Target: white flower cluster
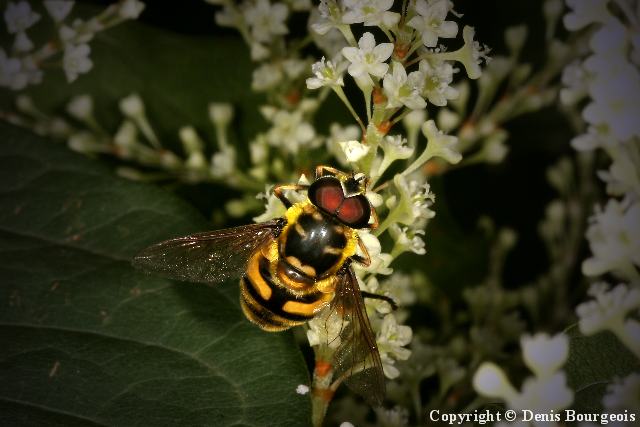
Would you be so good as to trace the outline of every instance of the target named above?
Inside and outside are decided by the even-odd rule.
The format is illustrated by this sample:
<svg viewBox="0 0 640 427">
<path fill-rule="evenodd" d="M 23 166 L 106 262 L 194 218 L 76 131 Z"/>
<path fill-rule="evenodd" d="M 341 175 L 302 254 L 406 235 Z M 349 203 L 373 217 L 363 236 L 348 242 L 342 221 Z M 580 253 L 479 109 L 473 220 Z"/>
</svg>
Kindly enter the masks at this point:
<svg viewBox="0 0 640 427">
<path fill-rule="evenodd" d="M 631 288 L 625 284 L 619 284 L 612 289 L 604 282 L 592 284 L 589 293 L 594 299 L 580 304 L 576 309 L 579 319 L 579 327 L 581 332 L 586 335 L 591 335 L 604 330 L 608 330 L 612 332 L 633 352 L 640 358 L 640 323 L 631 316 L 637 313 L 640 308 L 640 291 L 637 287 Z"/>
<path fill-rule="evenodd" d="M 607 192 L 611 197 L 603 208 L 597 207 L 587 234 L 593 255 L 583 263 L 583 273 L 589 277 L 610 273 L 637 284 L 640 280 L 639 268 L 640 230 L 640 147 L 640 123 L 637 119 L 640 115 L 640 43 L 640 31 L 637 25 L 627 25 L 626 22 L 638 22 L 637 11 L 621 7 L 621 15 L 612 13 L 613 2 L 602 0 L 584 2 L 573 0 L 567 0 L 567 4 L 571 10 L 564 18 L 565 27 L 574 31 L 589 26 L 594 30 L 589 43 L 590 49 L 586 57 L 573 63 L 564 70 L 563 79 L 565 87 L 561 92 L 561 100 L 569 106 L 587 99 L 587 103 L 582 112 L 582 117 L 588 125 L 587 132 L 575 138 L 572 143 L 577 150 L 603 149 L 612 160 L 609 170 L 599 172 L 600 177 L 607 183 Z"/>
<path fill-rule="evenodd" d="M 640 17 L 639 3 L 604 0 L 581 1 L 577 0 L 565 0 L 571 11 L 564 16 L 564 24 L 571 32 L 589 28 L 591 32 L 587 54 L 564 69 L 562 80 L 565 87 L 559 94 L 563 103 L 576 108 L 585 105 L 580 114 L 586 125 L 586 132 L 571 141 L 575 149 L 581 151 L 603 150 L 611 160 L 609 169 L 597 174 L 605 182 L 608 198 L 604 207 L 597 205 L 586 233 L 592 255 L 582 263 L 582 274 L 591 277 L 612 275 L 627 282 L 613 287 L 606 282 L 592 283 L 589 293 L 593 299 L 578 305 L 579 327 L 582 334 L 589 335 L 605 330 L 613 332 L 636 356 L 640 358 L 640 324 L 635 318 L 640 307 L 640 175 L 640 102 L 640 28 L 637 24 Z M 621 394 L 637 388 L 637 374 L 633 374 L 609 388 L 602 405 L 609 410 L 625 408 L 624 401 L 630 401 L 637 407 L 638 399 L 621 397 Z"/>
<path fill-rule="evenodd" d="M 186 182 L 223 182 L 232 187 L 254 194 L 265 186 L 261 182 L 251 179 L 238 168 L 236 149 L 229 141 L 228 130 L 234 114 L 232 106 L 225 103 L 210 103 L 208 114 L 216 136 L 217 151 L 209 149 L 214 144 L 203 139 L 193 126 L 186 125 L 179 129 L 177 136 L 183 150 L 175 150 L 164 146 L 147 115 L 144 101 L 138 94 L 134 93 L 121 99 L 119 103 L 122 120 L 116 132 L 110 132 L 95 118 L 93 97 L 85 94 L 72 98 L 66 106 L 66 115 L 50 116 L 42 112 L 27 95 L 17 96 L 16 105 L 22 116 L 8 116 L 12 122 L 33 129 L 36 133 L 66 142 L 72 150 L 87 154 L 109 154 L 130 164 L 141 166 L 145 169 L 138 169 L 131 166 L 121 166 L 116 170 L 122 176 L 136 180 L 154 180 L 179 179 Z M 241 216 L 261 206 L 252 195 L 242 202 L 234 200 L 224 207 L 231 216 Z M 279 207 L 280 203 L 274 200 L 272 204 Z"/>
<path fill-rule="evenodd" d="M 392 261 L 404 252 L 425 253 L 424 226 L 436 213 L 431 209 L 435 199 L 422 168 L 429 162 L 458 163 L 462 157 L 457 148 L 457 138 L 440 131 L 433 120 L 426 121 L 426 109 L 428 105 L 443 107 L 459 95 L 453 84 L 456 62 L 461 63 L 471 78 L 478 78 L 481 74 L 479 66 L 488 50 L 475 41 L 473 28 L 465 27 L 463 31 L 463 47 L 449 53 L 438 41 L 458 36 L 458 25 L 451 17 L 456 15 L 449 0 L 418 0 L 407 3 L 401 14 L 393 10 L 394 0 L 363 1 L 359 0 L 321 0 L 317 13 L 312 13 L 310 24 L 316 42 L 327 54 L 311 66 L 311 76 L 306 79 L 306 90 L 319 92 L 321 98 L 330 90 L 342 101 L 360 129 L 332 124 L 326 147 L 344 167 L 366 174 L 370 179 L 366 195 L 381 215 L 379 227 L 375 231 L 358 233 L 372 261 L 368 267 L 354 265 L 362 291 L 389 296 L 401 304 L 413 304 L 417 298 L 408 279 L 391 268 Z M 394 312 L 386 301 L 366 299 L 367 311 L 375 333 L 385 375 L 389 378 L 397 378 L 400 374 L 395 361 L 408 359 L 412 351 L 405 347 L 411 343 L 413 332 L 409 326 L 402 325 L 403 311 Z M 366 116 L 360 116 L 342 88 L 351 80 L 362 92 Z M 378 236 L 387 231 L 394 245 L 384 251 Z M 315 346 L 318 342 L 315 322 L 309 322 L 309 341 Z M 408 137 L 390 131 L 393 126 L 401 121 L 405 125 Z M 354 36 L 351 27 L 358 24 L 366 27 L 358 41 Z M 421 131 L 427 142 L 425 148 L 418 152 L 418 136 Z M 405 165 L 392 177 L 387 176 L 392 166 L 398 166 L 401 160 Z M 382 420 L 387 412 L 380 412 L 377 417 Z M 384 34 L 381 42 L 374 33 Z M 379 276 L 389 276 L 387 280 L 379 281 Z M 316 354 L 327 351 L 318 347 Z"/>
<path fill-rule="evenodd" d="M 79 75 L 87 73 L 93 66 L 90 56 L 91 49 L 89 43 L 95 34 L 123 21 L 137 18 L 144 8 L 144 4 L 137 0 L 123 0 L 106 8 L 102 13 L 88 20 L 74 19 L 72 23 L 67 22 L 75 2 L 68 0 L 47 0 L 43 2 L 44 9 L 53 22 L 57 34 L 37 49 L 26 31 L 42 20 L 42 15 L 34 10 L 29 2 L 23 0 L 16 2 L 9 2 L 3 14 L 8 33 L 15 38 L 8 54 L 0 45 L 0 87 L 6 87 L 12 90 L 20 90 L 30 85 L 36 85 L 42 81 L 43 69 L 53 57 L 62 51 L 62 64 L 68 83 L 76 80 Z"/>
<path fill-rule="evenodd" d="M 563 82 L 565 86 L 560 95 L 563 102 L 568 105 L 586 105 L 582 110 L 582 116 L 587 126 L 587 132 L 573 139 L 572 144 L 577 150 L 584 151 L 602 149 L 612 160 L 608 171 L 599 171 L 599 176 L 605 183 L 609 198 L 603 207 L 597 205 L 586 234 L 592 254 L 582 265 L 582 271 L 586 276 L 595 277 L 606 274 L 612 274 L 628 282 L 630 289 L 640 286 L 640 152 L 640 102 L 640 28 L 636 25 L 629 25 L 639 20 L 638 10 L 631 7 L 621 7 L 622 3 L 605 0 L 586 1 L 566 0 L 571 11 L 564 16 L 564 25 L 573 32 L 588 27 L 593 30 L 589 42 L 589 50 L 586 55 L 566 68 L 563 74 Z M 622 291 L 619 285 L 613 291 L 597 293 L 597 301 Z M 581 305 L 578 312 L 582 318 L 594 310 L 586 310 L 596 302 Z"/>
<path fill-rule="evenodd" d="M 567 359 L 569 351 L 569 341 L 567 336 L 561 334 L 551 337 L 543 332 L 532 336 L 524 336 L 520 339 L 525 363 L 534 375 L 524 380 L 520 391 L 516 390 L 507 377 L 506 373 L 496 364 L 489 362 L 484 362 L 478 369 L 473 378 L 473 387 L 480 394 L 486 397 L 502 399 L 509 409 L 520 411 L 526 409 L 531 410 L 535 413 L 547 413 L 569 407 L 573 401 L 573 391 L 568 387 L 565 373 L 561 369 Z M 537 427 L 547 426 L 547 422 L 533 420 L 531 424 Z M 519 421 L 516 425 L 527 426 L 527 422 Z M 502 423 L 497 426 L 515 425 Z"/>
</svg>

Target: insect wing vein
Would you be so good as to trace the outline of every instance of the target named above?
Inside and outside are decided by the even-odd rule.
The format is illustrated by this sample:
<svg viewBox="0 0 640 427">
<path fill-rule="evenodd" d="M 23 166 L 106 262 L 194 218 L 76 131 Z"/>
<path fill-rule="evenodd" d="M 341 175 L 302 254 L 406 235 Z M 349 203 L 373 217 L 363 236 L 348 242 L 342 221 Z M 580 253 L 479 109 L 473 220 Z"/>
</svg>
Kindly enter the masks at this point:
<svg viewBox="0 0 640 427">
<path fill-rule="evenodd" d="M 344 377 L 347 385 L 355 392 L 361 395 L 372 405 L 380 405 L 384 399 L 385 389 L 384 376 L 380 357 L 373 332 L 368 319 L 356 276 L 350 266 L 346 273 L 341 276 L 332 306 L 343 319 L 343 324 L 340 334 L 341 343 L 334 354 L 334 378 Z"/>
<path fill-rule="evenodd" d="M 278 220 L 208 232 L 199 233 L 169 240 L 148 247 L 135 256 L 133 265 L 144 270 L 158 273 L 169 278 L 180 280 L 213 284 L 239 277 L 244 271 L 248 258 L 253 251 L 277 235 L 282 226 Z"/>
</svg>

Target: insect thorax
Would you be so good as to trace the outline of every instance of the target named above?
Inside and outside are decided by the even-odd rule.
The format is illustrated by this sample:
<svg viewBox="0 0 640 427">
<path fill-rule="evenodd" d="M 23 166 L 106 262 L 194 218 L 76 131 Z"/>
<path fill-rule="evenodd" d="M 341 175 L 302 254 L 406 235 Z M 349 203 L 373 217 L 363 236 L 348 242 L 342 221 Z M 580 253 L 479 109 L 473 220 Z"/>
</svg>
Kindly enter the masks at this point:
<svg viewBox="0 0 640 427">
<path fill-rule="evenodd" d="M 286 214 L 287 223 L 278 240 L 279 257 L 296 270 L 316 281 L 335 274 L 349 257 L 354 255 L 357 241 L 357 232 L 349 227 L 342 224 L 330 216 L 320 211 L 310 201 L 296 204 L 289 208 Z"/>
</svg>

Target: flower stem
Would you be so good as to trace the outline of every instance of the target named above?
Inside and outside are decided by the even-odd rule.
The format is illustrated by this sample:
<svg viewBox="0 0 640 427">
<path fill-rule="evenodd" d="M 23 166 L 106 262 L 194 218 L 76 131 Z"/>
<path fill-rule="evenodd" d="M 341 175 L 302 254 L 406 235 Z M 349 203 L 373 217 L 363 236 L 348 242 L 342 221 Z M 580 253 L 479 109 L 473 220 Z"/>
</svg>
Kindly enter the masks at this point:
<svg viewBox="0 0 640 427">
<path fill-rule="evenodd" d="M 345 94 L 342 88 L 338 86 L 333 86 L 332 88 L 337 95 L 343 102 L 347 107 L 350 112 L 361 128 L 363 134 L 365 135 L 366 129 L 362 121 L 356 112 L 348 99 Z"/>
</svg>

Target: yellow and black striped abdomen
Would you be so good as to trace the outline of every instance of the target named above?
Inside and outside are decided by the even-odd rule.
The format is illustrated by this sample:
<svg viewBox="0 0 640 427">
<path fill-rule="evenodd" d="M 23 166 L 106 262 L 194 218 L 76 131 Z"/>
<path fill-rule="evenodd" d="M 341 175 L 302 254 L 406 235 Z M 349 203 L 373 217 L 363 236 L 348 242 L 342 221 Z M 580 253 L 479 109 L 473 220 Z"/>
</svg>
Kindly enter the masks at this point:
<svg viewBox="0 0 640 427">
<path fill-rule="evenodd" d="M 317 312 L 330 302 L 334 294 L 320 292 L 313 282 L 308 283 L 300 282 L 294 287 L 284 285 L 275 273 L 281 260 L 270 262 L 261 251 L 256 251 L 251 257 L 248 263 L 247 270 L 240 283 L 241 293 L 241 306 L 247 318 L 265 330 L 272 331 L 280 331 L 306 322 L 315 316 Z"/>
</svg>

